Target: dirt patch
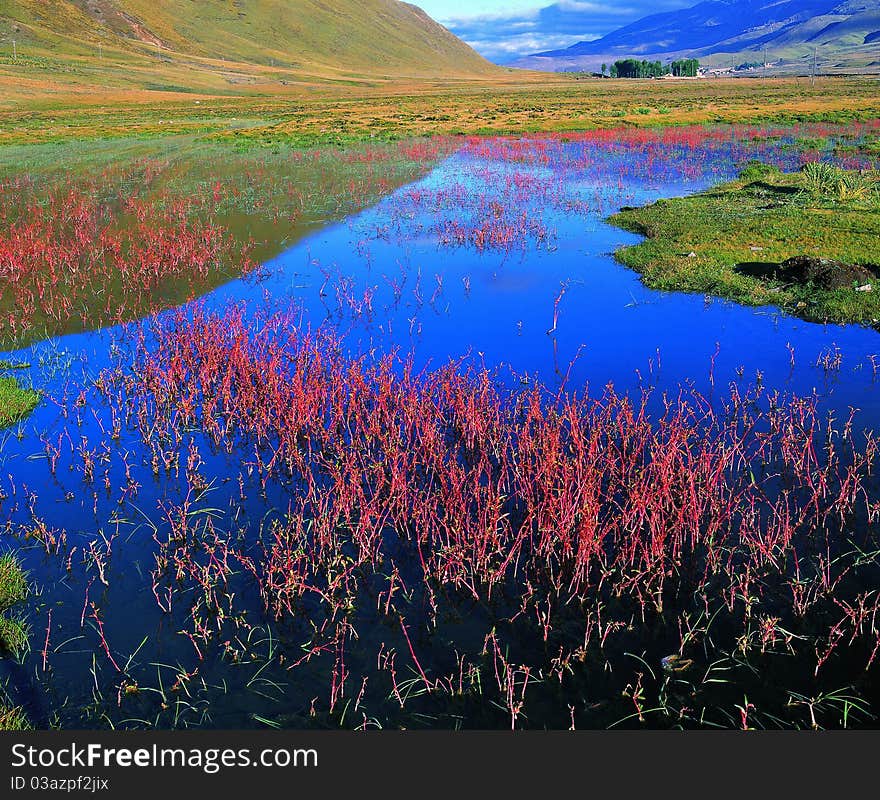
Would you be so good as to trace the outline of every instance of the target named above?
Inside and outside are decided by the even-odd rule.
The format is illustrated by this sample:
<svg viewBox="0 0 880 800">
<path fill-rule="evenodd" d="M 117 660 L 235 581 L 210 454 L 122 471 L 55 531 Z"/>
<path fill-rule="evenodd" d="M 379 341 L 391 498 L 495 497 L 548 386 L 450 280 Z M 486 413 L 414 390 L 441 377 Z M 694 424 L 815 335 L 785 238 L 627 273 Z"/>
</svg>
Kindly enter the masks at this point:
<svg viewBox="0 0 880 800">
<path fill-rule="evenodd" d="M 880 270 L 877 266 L 849 264 L 831 259 L 825 259 L 802 255 L 790 258 L 780 263 L 768 262 L 747 262 L 736 265 L 735 270 L 739 273 L 765 280 L 775 280 L 787 283 L 806 284 L 810 283 L 827 290 L 864 286 L 877 280 L 880 275 Z"/>
<path fill-rule="evenodd" d="M 762 180 L 747 183 L 744 188 L 770 194 L 783 195 L 795 195 L 800 193 L 801 189 L 795 186 L 779 185 L 773 184 Z"/>
</svg>

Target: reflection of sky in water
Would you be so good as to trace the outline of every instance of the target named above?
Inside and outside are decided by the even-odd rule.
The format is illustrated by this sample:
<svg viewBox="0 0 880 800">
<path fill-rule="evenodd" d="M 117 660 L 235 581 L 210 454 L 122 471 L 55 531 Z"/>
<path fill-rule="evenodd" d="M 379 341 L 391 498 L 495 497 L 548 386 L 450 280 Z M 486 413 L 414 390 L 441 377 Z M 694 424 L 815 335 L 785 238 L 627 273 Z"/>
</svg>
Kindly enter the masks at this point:
<svg viewBox="0 0 880 800">
<path fill-rule="evenodd" d="M 655 158 L 650 181 L 631 178 L 595 191 L 595 184 L 576 167 L 559 170 L 553 180 L 550 166 L 515 163 L 484 165 L 461 155 L 452 158 L 415 187 L 409 187 L 345 223 L 330 227 L 278 257 L 270 266 L 270 275 L 257 285 L 229 284 L 216 292 L 211 301 L 292 295 L 302 302 L 310 325 L 331 324 L 344 333 L 353 352 L 385 351 L 394 346 L 415 354 L 417 365 L 438 364 L 465 354 L 476 354 L 480 362 L 554 383 L 576 357 L 569 379 L 572 388 L 588 383 L 596 390 L 610 381 L 623 390 L 638 385 L 637 369 L 647 380 L 650 363 L 662 365 L 653 382 L 667 389 L 687 381 L 708 392 L 710 364 L 718 349 L 714 370 L 716 385 L 743 376 L 748 382 L 761 372 L 765 385 L 794 392 L 827 394 L 838 410 L 853 405 L 877 412 L 869 356 L 879 351 L 876 332 L 857 326 L 824 326 L 786 317 L 773 307 L 749 308 L 699 295 L 654 291 L 643 287 L 638 275 L 617 264 L 610 254 L 639 238 L 602 222 L 604 216 L 624 204 L 641 204 L 694 191 L 733 175 L 748 154 L 675 152 L 667 163 Z M 510 198 L 506 176 L 527 174 L 549 190 L 545 196 L 522 200 L 504 216 L 515 219 L 522 209 L 550 232 L 545 242 L 529 240 L 507 252 L 438 246 L 436 229 L 446 218 L 480 218 L 481 210 L 457 203 L 463 197 Z M 336 296 L 336 288 L 353 278 L 347 291 L 356 303 L 373 287 L 372 314 L 359 315 Z M 831 377 L 815 364 L 821 353 L 836 344 L 844 354 L 842 371 Z M 603 174 L 615 174 L 615 162 L 631 157 L 622 151 L 600 163 Z M 582 200 L 595 210 L 587 214 L 566 212 L 566 204 Z M 554 303 L 564 282 L 557 329 L 551 337 Z M 791 153 L 784 155 L 783 167 L 794 168 L 798 159 Z M 791 367 L 790 343 L 794 349 L 795 369 Z M 395 303 L 394 281 L 401 287 Z"/>
<path fill-rule="evenodd" d="M 419 367 L 470 354 L 486 365 L 553 383 L 571 366 L 569 386 L 632 388 L 659 359 L 662 369 L 652 382 L 670 388 L 685 380 L 708 392 L 710 363 L 715 352 L 715 384 L 762 373 L 765 385 L 795 392 L 828 394 L 838 410 L 851 405 L 877 412 L 868 357 L 878 351 L 876 332 L 856 326 L 822 326 L 784 316 L 773 307 L 749 308 L 699 295 L 649 291 L 636 274 L 615 263 L 612 252 L 639 239 L 602 221 L 617 208 L 693 192 L 732 176 L 753 157 L 796 170 L 802 157 L 778 141 L 739 141 L 722 128 L 698 146 L 687 134 L 667 133 L 660 139 L 633 132 L 636 145 L 613 141 L 471 144 L 420 181 L 400 189 L 374 207 L 308 237 L 267 265 L 261 278 L 231 281 L 205 298 L 211 308 L 242 301 L 254 307 L 301 305 L 304 325 L 331 325 L 343 335 L 352 353 L 383 352 L 395 347 L 413 354 Z M 546 238 L 537 242 L 531 230 L 516 238 L 510 250 L 439 245 L 444 225 L 451 220 L 473 227 L 492 215 L 493 200 L 503 206 L 502 223 L 516 224 L 522 215 L 546 231 Z M 92 375 L 106 363 L 107 333 L 70 336 L 38 345 L 22 356 L 35 363 L 40 353 L 64 348 L 85 358 Z M 815 366 L 820 353 L 836 344 L 844 354 L 842 371 L 831 377 Z M 564 283 L 557 328 L 550 336 L 555 301 Z M 789 344 L 794 348 L 795 367 L 792 371 Z M 34 372 L 38 385 L 47 377 Z"/>
</svg>

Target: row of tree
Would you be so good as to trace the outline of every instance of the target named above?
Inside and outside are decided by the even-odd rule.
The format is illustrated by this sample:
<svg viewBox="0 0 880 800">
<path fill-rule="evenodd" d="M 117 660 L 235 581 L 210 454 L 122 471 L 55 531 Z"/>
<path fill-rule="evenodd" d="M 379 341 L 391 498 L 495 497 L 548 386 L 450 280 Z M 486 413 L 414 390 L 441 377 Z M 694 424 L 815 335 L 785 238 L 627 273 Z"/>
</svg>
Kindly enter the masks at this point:
<svg viewBox="0 0 880 800">
<path fill-rule="evenodd" d="M 670 74 L 679 77 L 697 77 L 699 70 L 699 61 L 695 59 L 684 59 L 673 61 L 668 65 L 664 65 L 659 61 L 652 61 L 632 59 L 617 60 L 610 68 L 610 74 L 612 78 L 648 78 L 659 77 Z M 607 65 L 602 64 L 602 74 L 606 73 Z"/>
<path fill-rule="evenodd" d="M 670 67 L 671 74 L 678 77 L 697 77 L 700 67 L 699 60 L 695 59 L 682 59 L 671 62 Z"/>
</svg>

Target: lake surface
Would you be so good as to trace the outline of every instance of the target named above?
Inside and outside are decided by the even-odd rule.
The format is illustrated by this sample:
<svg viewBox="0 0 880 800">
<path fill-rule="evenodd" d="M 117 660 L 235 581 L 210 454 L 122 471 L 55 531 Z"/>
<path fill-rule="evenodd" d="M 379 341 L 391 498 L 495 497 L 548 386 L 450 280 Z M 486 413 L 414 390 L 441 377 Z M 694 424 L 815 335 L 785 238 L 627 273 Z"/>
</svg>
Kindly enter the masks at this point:
<svg viewBox="0 0 880 800">
<path fill-rule="evenodd" d="M 604 222 L 617 209 L 698 191 L 735 176 L 750 159 L 769 161 L 791 171 L 813 156 L 797 146 L 795 132 L 767 135 L 753 130 L 721 128 L 704 133 L 633 134 L 623 141 L 605 138 L 470 141 L 423 180 L 400 189 L 368 210 L 318 231 L 247 277 L 229 282 L 198 302 L 208 310 L 238 303 L 252 316 L 268 308 L 294 309 L 303 329 L 331 328 L 340 335 L 349 354 L 374 357 L 393 351 L 412 356 L 416 369 L 436 367 L 455 359 L 491 368 L 499 381 L 512 387 L 534 383 L 598 393 L 609 383 L 626 393 L 647 385 L 673 395 L 686 385 L 710 397 L 723 397 L 730 382 L 746 387 L 758 382 L 784 393 L 819 396 L 820 407 L 840 420 L 858 408 L 857 427 L 880 428 L 880 398 L 872 361 L 880 355 L 878 333 L 865 327 L 812 324 L 784 315 L 772 307 L 750 308 L 700 295 L 652 291 L 612 257 L 615 250 L 639 239 Z M 274 660 L 279 649 L 296 649 L 296 641 L 266 621 L 254 628 L 255 661 L 231 666 L 217 654 L 196 662 L 190 641 L 178 634 L 179 622 L 160 613 L 149 578 L 165 507 L 186 497 L 186 483 L 172 473 L 153 478 L 139 436 L 125 429 L 113 438 L 114 410 L 91 384 L 135 338 L 136 324 L 46 341 L 2 358 L 30 363 L 25 373 L 47 396 L 30 418 L 1 435 L 0 490 L 11 531 L 40 524 L 67 540 L 56 554 L 33 538 L 23 540 L 26 567 L 40 591 L 27 607 L 33 649 L 22 665 L 0 661 L 12 694 L 41 725 L 56 721 L 75 726 L 255 725 L 271 715 L 288 725 L 310 725 L 310 703 L 325 691 L 319 670 L 300 672 L 295 680 Z M 212 486 L 205 505 L 219 521 L 237 526 L 245 538 L 286 507 L 286 489 L 235 483 L 248 452 L 217 453 L 194 431 Z M 106 663 L 103 640 L 142 688 L 125 701 L 117 675 Z M 197 687 L 183 704 L 164 696 L 182 672 Z M 242 585 L 242 606 L 259 616 L 258 593 Z M 120 492 L 128 469 L 140 475 L 136 498 Z M 824 354 L 841 352 L 840 368 L 828 370 L 819 363 Z M 48 469 L 47 443 L 60 452 L 54 474 Z M 85 456 L 94 464 L 95 482 L 84 480 Z M 101 609 L 101 628 L 90 603 Z"/>
</svg>

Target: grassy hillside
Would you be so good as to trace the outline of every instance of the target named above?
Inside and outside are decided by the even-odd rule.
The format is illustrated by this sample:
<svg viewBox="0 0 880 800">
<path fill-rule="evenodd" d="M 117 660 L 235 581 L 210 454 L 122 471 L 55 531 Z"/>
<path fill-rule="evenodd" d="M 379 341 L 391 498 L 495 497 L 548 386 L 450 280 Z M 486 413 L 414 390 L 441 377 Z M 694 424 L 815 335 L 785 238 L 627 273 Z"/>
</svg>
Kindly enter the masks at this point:
<svg viewBox="0 0 880 800">
<path fill-rule="evenodd" d="M 6 0 L 0 7 L 0 66 L 20 70 L 22 79 L 74 86 L 91 83 L 105 86 L 211 90 L 231 89 L 253 83 L 286 83 L 310 80 L 349 80 L 486 75 L 497 69 L 415 6 L 393 0 L 340 0 L 330 3 L 319 0 Z"/>
</svg>

